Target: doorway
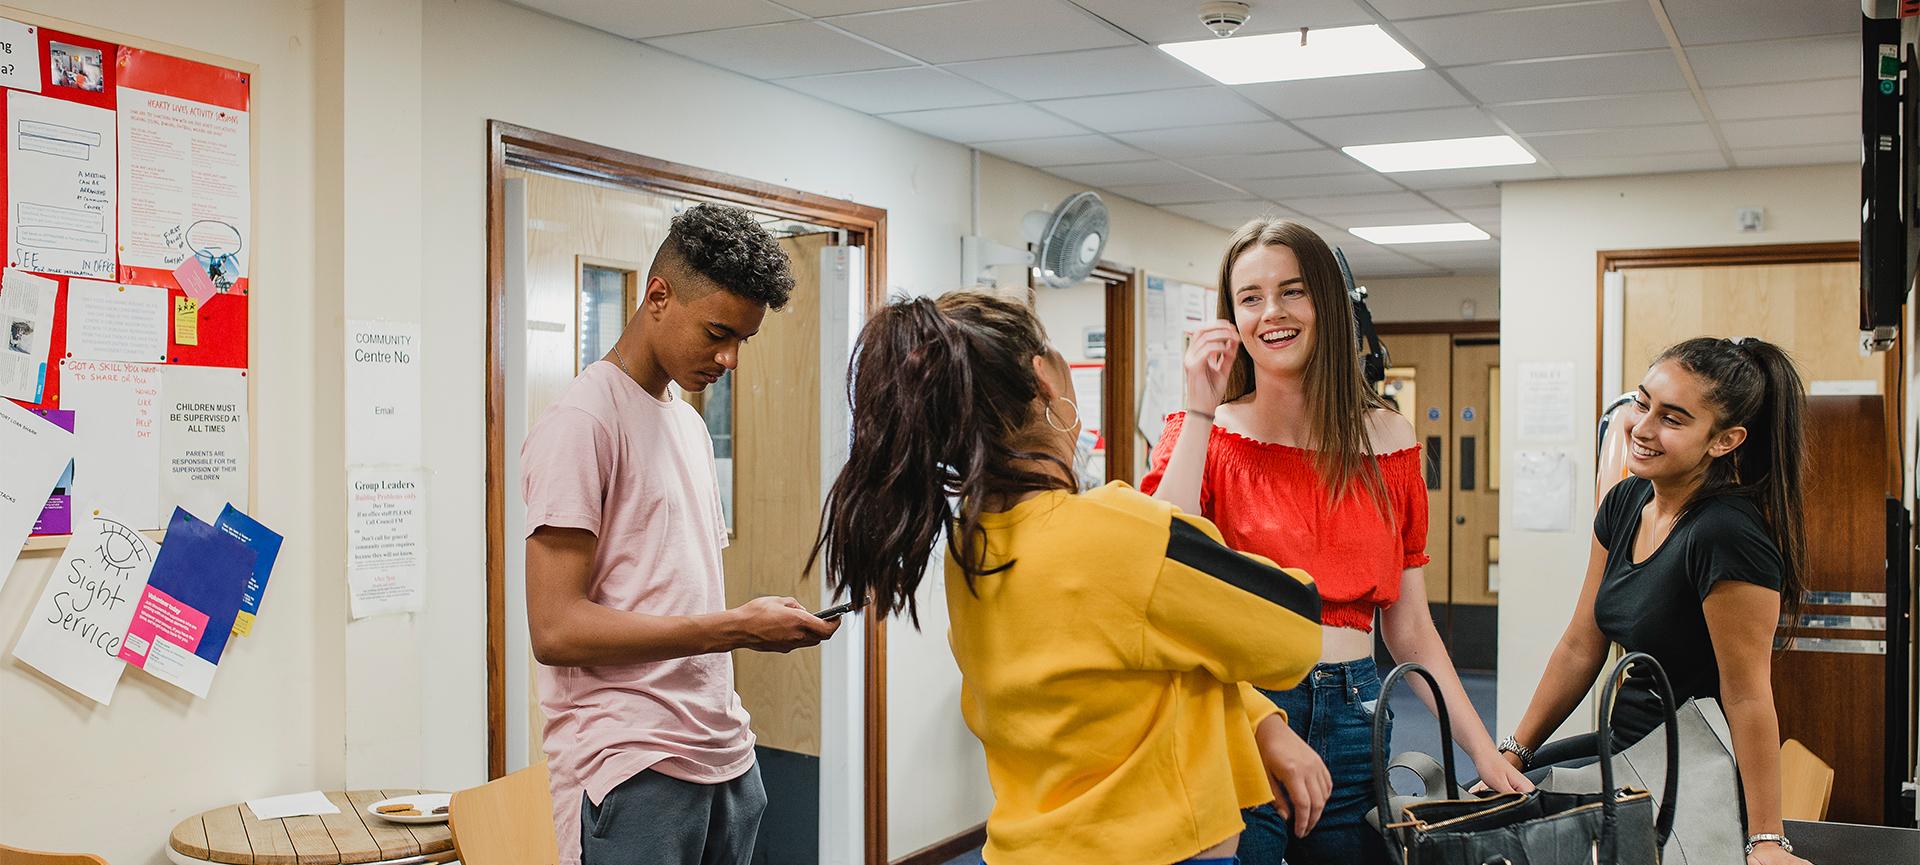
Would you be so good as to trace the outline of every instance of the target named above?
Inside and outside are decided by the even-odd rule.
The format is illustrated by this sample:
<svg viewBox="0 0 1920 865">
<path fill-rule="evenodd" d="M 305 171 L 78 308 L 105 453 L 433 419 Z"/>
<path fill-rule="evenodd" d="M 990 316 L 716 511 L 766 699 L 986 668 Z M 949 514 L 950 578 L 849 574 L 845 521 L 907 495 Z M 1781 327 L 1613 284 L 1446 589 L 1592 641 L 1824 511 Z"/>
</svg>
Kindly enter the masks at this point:
<svg viewBox="0 0 1920 865">
<path fill-rule="evenodd" d="M 729 607 L 761 595 L 785 595 L 825 607 L 820 579 L 799 569 L 819 516 L 822 486 L 844 452 L 844 372 L 854 327 L 880 298 L 884 279 L 885 211 L 647 158 L 496 122 L 490 125 L 487 585 L 489 775 L 493 778 L 539 760 L 543 716 L 532 694 L 533 662 L 525 631 L 523 550 L 518 541 L 518 449 L 526 430 L 581 369 L 604 355 L 636 307 L 648 266 L 674 214 L 698 202 L 724 202 L 754 212 L 791 258 L 797 287 L 786 309 L 770 313 L 734 373 L 688 402 L 702 413 L 713 443 L 730 543 L 724 554 Z M 784 655 L 735 653 L 735 688 L 752 719 L 762 777 L 770 796 L 755 862 L 872 861 L 885 825 L 872 819 L 874 753 L 885 745 L 863 664 L 881 635 L 878 623 L 856 615 L 828 645 Z"/>
<path fill-rule="evenodd" d="M 1142 294 L 1138 270 L 1102 260 L 1084 282 L 1065 288 L 1050 288 L 1030 278 L 1028 300 L 1056 348 L 1071 366 L 1075 400 L 1085 429 L 1096 437 L 1087 464 L 1082 470 L 1082 487 L 1117 480 L 1133 485 L 1145 469 L 1146 448 L 1136 447 L 1135 306 Z"/>
</svg>

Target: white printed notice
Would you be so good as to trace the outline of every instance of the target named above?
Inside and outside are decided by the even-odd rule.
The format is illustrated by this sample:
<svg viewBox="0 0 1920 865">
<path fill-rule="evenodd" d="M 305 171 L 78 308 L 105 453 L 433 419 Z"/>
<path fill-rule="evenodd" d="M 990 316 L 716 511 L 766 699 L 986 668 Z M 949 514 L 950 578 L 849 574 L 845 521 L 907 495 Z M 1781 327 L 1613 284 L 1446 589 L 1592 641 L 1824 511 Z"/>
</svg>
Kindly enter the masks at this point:
<svg viewBox="0 0 1920 865">
<path fill-rule="evenodd" d="M 75 443 L 73 434 L 6 399 L 0 399 L 0 453 L 5 455 L 5 470 L 0 472 L 0 585 L 4 585 L 21 548 L 74 453 Z"/>
<path fill-rule="evenodd" d="M 246 111 L 122 87 L 117 92 L 119 151 L 121 264 L 172 271 L 189 256 L 202 252 L 230 284 L 246 277 L 249 242 L 249 125 Z"/>
<path fill-rule="evenodd" d="M 0 19 L 0 87 L 39 93 L 42 87 L 38 27 L 7 19 Z"/>
<path fill-rule="evenodd" d="M 166 360 L 172 309 L 167 290 L 154 287 L 75 279 L 69 282 L 66 329 L 67 335 L 66 354 L 71 357 L 93 360 L 115 360 L 160 363 Z"/>
<path fill-rule="evenodd" d="M 58 284 L 55 280 L 7 267 L 0 279 L 0 347 L 0 396 L 35 403 L 42 402 L 53 329 L 52 322 L 57 299 Z"/>
<path fill-rule="evenodd" d="M 418 323 L 350 320 L 347 327 L 346 414 L 346 452 L 348 465 L 417 465 L 421 463 L 421 418 L 420 327 Z"/>
<path fill-rule="evenodd" d="M 1555 441 L 1580 437 L 1575 407 L 1575 371 L 1573 362 L 1523 362 L 1516 365 L 1518 371 L 1515 401 L 1518 416 L 1516 434 L 1519 439 Z"/>
<path fill-rule="evenodd" d="M 76 521 L 71 538 L 13 650 L 14 656 L 64 685 L 103 705 L 109 704 L 126 663 L 118 658 L 119 649 L 149 576 L 158 548 L 130 524 L 105 510 Z"/>
<path fill-rule="evenodd" d="M 9 90 L 6 116 L 8 236 L 7 261 L 25 270 L 51 274 L 110 279 L 116 276 L 116 150 L 115 115 L 111 110 Z"/>
<path fill-rule="evenodd" d="M 419 611 L 424 607 L 425 497 L 425 470 L 421 468 L 381 468 L 359 467 L 349 469 L 348 576 L 351 592 L 351 616 L 356 619 L 382 614 Z"/>
<path fill-rule="evenodd" d="M 69 359 L 62 363 L 62 408 L 75 412 L 75 470 L 72 496 L 74 513 L 89 514 L 97 509 L 117 514 L 139 529 L 159 529 L 165 516 L 160 508 L 160 440 L 157 410 L 162 384 L 161 366 L 149 364 Z"/>
<path fill-rule="evenodd" d="M 228 503 L 242 511 L 248 510 L 248 474 L 249 456 L 247 383 L 242 369 L 166 365 L 162 370 L 160 445 L 160 489 L 162 509 L 169 511 L 176 505 L 209 522 L 217 518 Z"/>
</svg>

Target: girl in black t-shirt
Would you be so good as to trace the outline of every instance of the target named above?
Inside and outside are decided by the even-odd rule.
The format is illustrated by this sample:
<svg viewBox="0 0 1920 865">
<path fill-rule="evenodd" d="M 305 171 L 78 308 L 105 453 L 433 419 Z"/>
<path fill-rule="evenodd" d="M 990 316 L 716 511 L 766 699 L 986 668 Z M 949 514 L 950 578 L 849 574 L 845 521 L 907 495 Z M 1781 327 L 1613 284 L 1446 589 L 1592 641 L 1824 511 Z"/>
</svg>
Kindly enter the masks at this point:
<svg viewBox="0 0 1920 865">
<path fill-rule="evenodd" d="M 1611 643 L 1654 656 L 1667 671 L 1676 698 L 1717 697 L 1727 718 L 1744 788 L 1748 865 L 1804 865 L 1782 833 L 1778 758 L 1780 739 L 1771 685 L 1771 653 L 1783 606 L 1797 613 L 1804 553 L 1801 484 L 1803 390 L 1792 362 L 1781 349 L 1764 341 L 1696 338 L 1667 349 L 1649 369 L 1626 416 L 1630 477 L 1615 486 L 1598 508 L 1588 570 L 1573 618 L 1557 645 L 1524 717 L 1500 747 L 1522 769 L 1595 753 L 1592 737 L 1536 747 L 1567 718 L 1601 670 Z M 1657 699 L 1631 675 L 1615 706 L 1614 748 L 1621 749 L 1639 739 L 1660 723 Z"/>
</svg>

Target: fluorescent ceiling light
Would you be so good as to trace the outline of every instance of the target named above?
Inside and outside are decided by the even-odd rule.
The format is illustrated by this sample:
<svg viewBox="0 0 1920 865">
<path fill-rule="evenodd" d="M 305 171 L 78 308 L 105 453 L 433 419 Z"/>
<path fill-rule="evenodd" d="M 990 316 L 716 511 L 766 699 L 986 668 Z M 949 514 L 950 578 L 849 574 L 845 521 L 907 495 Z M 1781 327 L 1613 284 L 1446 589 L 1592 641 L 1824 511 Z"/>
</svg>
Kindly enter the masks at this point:
<svg viewBox="0 0 1920 865">
<path fill-rule="evenodd" d="M 1348 27 L 1308 30 L 1304 46 L 1298 32 L 1172 43 L 1158 46 L 1163 51 L 1226 85 L 1233 85 L 1390 72 L 1420 69 L 1425 65 L 1374 24 Z"/>
<path fill-rule="evenodd" d="M 1341 151 L 1382 173 L 1527 164 L 1533 164 L 1537 160 L 1510 135 L 1489 136 L 1343 147 Z"/>
<path fill-rule="evenodd" d="M 1476 241 L 1489 239 L 1489 234 L 1473 225 L 1464 222 L 1361 227 L 1347 229 L 1350 233 L 1372 243 L 1384 245 L 1426 243 L 1456 241 Z"/>
</svg>

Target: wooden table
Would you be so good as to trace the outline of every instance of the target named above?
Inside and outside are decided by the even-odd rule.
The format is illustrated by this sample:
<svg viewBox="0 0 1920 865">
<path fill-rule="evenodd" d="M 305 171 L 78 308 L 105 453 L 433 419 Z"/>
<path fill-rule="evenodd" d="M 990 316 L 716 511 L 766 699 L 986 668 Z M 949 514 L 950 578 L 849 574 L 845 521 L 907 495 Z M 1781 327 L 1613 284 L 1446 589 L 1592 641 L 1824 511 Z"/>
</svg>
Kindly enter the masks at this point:
<svg viewBox="0 0 1920 865">
<path fill-rule="evenodd" d="M 429 791 L 398 789 L 325 793 L 341 814 L 258 821 L 244 804 L 223 806 L 189 818 L 176 825 L 169 840 L 168 857 L 178 865 L 359 865 L 409 865 L 450 862 L 456 857 L 447 823 L 411 824 L 393 823 L 365 814 L 365 806 L 383 799 Z"/>
</svg>

